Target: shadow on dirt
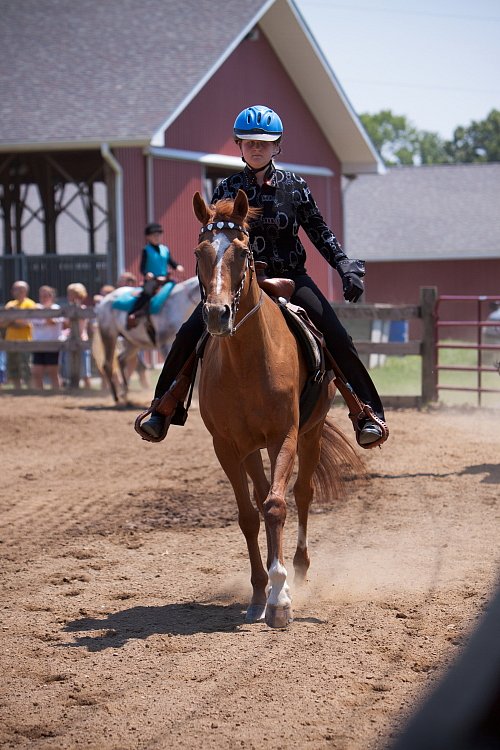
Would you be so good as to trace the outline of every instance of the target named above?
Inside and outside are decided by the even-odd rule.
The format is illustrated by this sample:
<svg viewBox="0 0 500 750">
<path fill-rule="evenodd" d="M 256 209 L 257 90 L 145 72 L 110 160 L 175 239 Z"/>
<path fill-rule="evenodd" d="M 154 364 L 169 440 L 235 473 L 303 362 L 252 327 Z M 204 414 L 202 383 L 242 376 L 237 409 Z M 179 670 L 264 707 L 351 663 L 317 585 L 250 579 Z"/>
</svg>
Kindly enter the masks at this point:
<svg viewBox="0 0 500 750">
<path fill-rule="evenodd" d="M 117 404 L 111 402 L 108 404 L 87 404 L 69 405 L 62 407 L 67 410 L 94 412 L 121 412 L 132 411 L 136 412 L 143 411 L 145 408 L 144 404 L 130 402 Z"/>
<path fill-rule="evenodd" d="M 498 464 L 486 464 L 472 465 L 465 468 L 461 473 L 463 475 L 472 474 L 470 475 L 483 474 L 488 475 L 482 478 L 480 483 L 496 484 L 500 484 L 500 463 Z"/>
<path fill-rule="evenodd" d="M 487 475 L 480 482 L 485 483 L 500 484 L 500 464 L 480 464 L 468 466 L 460 471 L 442 473 L 440 472 L 421 472 L 411 473 L 389 474 L 384 474 L 376 472 L 372 472 L 368 474 L 368 478 L 373 479 L 399 479 L 423 477 L 435 478 L 452 477 L 483 474 Z"/>
<path fill-rule="evenodd" d="M 93 635 L 78 635 L 72 643 L 59 644 L 64 648 L 82 647 L 92 652 L 121 648 L 131 639 L 145 639 L 155 634 L 178 635 L 193 635 L 199 633 L 227 632 L 236 631 L 244 622 L 245 605 L 238 603 L 227 605 L 209 605 L 193 602 L 174 604 L 162 606 L 139 606 L 106 615 L 101 618 L 84 617 L 68 622 L 63 630 L 73 633 L 84 631 L 101 631 Z"/>
</svg>

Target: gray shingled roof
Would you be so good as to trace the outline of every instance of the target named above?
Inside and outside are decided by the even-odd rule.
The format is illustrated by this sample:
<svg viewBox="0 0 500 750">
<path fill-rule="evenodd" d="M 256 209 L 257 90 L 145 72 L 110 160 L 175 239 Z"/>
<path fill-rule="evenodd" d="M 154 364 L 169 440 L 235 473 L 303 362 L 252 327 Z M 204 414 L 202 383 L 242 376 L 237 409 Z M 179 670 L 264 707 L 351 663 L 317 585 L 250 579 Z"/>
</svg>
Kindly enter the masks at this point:
<svg viewBox="0 0 500 750">
<path fill-rule="evenodd" d="M 382 176 L 361 175 L 345 187 L 345 247 L 350 256 L 376 261 L 432 259 L 483 258 L 500 257 L 500 164 L 445 165 L 393 168 Z"/>
<path fill-rule="evenodd" d="M 3 62 L 0 74 L 0 99 L 1 103 L 0 144 L 90 141 L 149 141 L 152 135 L 177 109 L 246 28 L 267 4 L 269 0 L 229 0 L 220 7 L 211 0 L 55 0 L 0 0 L 0 46 Z"/>
<path fill-rule="evenodd" d="M 258 25 L 321 128 L 346 173 L 370 173 L 384 170 L 380 159 L 328 63 L 293 0 L 227 0 L 220 6 L 209 0 L 0 0 L 0 48 L 4 62 L 0 70 L 0 152 L 95 147 L 105 143 L 114 148 L 119 145 L 164 146 L 164 133 L 251 30 Z"/>
</svg>

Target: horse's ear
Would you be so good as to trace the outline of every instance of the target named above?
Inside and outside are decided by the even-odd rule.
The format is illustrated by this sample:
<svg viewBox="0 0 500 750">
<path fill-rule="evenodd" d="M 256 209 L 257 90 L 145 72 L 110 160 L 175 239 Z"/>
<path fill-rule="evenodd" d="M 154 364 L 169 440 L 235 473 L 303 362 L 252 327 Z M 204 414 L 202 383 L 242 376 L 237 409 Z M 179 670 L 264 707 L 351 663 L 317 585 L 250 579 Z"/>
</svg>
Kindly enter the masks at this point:
<svg viewBox="0 0 500 750">
<path fill-rule="evenodd" d="M 236 197 L 234 203 L 234 216 L 240 219 L 241 223 L 244 221 L 248 213 L 249 207 L 248 198 L 245 192 L 241 189 L 239 189 Z"/>
<path fill-rule="evenodd" d="M 198 190 L 193 197 L 193 204 L 194 212 L 196 216 L 202 225 L 204 225 L 208 223 L 210 216 L 208 209 L 204 200 Z"/>
</svg>

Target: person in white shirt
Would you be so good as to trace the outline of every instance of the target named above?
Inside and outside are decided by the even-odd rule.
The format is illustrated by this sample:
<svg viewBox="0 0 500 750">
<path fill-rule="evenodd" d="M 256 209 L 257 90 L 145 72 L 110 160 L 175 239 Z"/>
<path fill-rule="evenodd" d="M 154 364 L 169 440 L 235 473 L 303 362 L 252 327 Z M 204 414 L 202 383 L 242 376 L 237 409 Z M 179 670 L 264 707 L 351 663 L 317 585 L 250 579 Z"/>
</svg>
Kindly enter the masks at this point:
<svg viewBox="0 0 500 750">
<path fill-rule="evenodd" d="M 59 374 L 59 351 L 48 351 L 33 353 L 32 378 L 34 387 L 43 390 L 46 375 L 53 389 L 57 391 L 60 387 Z M 57 341 L 62 339 L 63 323 L 63 318 L 42 318 L 33 320 L 33 341 Z M 59 305 L 55 303 L 56 291 L 51 286 L 44 285 L 39 288 L 39 301 L 38 308 L 49 309 L 60 309 Z"/>
</svg>

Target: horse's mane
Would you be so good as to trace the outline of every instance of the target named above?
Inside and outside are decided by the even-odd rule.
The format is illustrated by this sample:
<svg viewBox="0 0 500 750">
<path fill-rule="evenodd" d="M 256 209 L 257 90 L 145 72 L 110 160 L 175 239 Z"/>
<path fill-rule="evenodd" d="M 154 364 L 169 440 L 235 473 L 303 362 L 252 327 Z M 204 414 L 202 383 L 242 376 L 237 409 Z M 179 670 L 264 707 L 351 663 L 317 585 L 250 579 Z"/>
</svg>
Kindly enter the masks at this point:
<svg viewBox="0 0 500 750">
<path fill-rule="evenodd" d="M 211 204 L 208 208 L 210 215 L 210 222 L 221 221 L 228 221 L 232 220 L 243 225 L 247 230 L 249 220 L 256 218 L 261 212 L 260 208 L 249 207 L 247 215 L 245 219 L 234 214 L 234 199 L 225 198 L 220 200 L 215 204 Z"/>
</svg>

